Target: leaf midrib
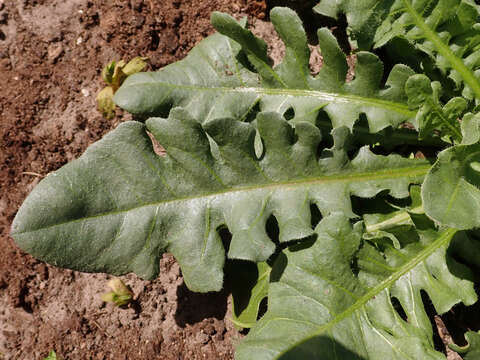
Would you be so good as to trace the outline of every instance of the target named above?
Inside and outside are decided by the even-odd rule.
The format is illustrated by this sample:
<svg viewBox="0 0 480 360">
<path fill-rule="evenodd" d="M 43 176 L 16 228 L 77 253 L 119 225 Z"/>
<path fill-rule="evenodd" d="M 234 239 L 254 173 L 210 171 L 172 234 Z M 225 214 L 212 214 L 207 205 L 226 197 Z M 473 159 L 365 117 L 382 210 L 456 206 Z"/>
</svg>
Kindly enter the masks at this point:
<svg viewBox="0 0 480 360">
<path fill-rule="evenodd" d="M 290 346 L 286 349 L 280 352 L 275 358 L 277 359 L 292 349 L 330 330 L 332 327 L 351 315 L 358 310 L 373 298 L 384 290 L 391 287 L 401 277 L 413 269 L 419 264 L 425 260 L 438 249 L 447 244 L 453 237 L 458 230 L 456 229 L 449 228 L 442 232 L 434 242 L 429 245 L 409 261 L 404 264 L 395 272 L 371 289 L 343 312 L 338 315 L 326 324 L 319 327 L 301 340 Z"/>
<path fill-rule="evenodd" d="M 119 214 L 150 206 L 158 206 L 178 202 L 189 201 L 202 198 L 216 197 L 220 195 L 236 193 L 255 190 L 269 189 L 309 186 L 339 182 L 357 182 L 377 180 L 403 178 L 416 177 L 425 175 L 432 165 L 423 163 L 416 166 L 402 167 L 391 169 L 383 169 L 366 172 L 336 174 L 310 178 L 306 178 L 251 186 L 235 187 L 210 193 L 198 194 L 191 196 L 148 203 L 126 209 L 111 211 L 54 224 L 36 229 L 19 232 L 12 232 L 11 235 L 18 235 L 40 231 L 66 224 L 89 220 L 101 217 Z"/>
<path fill-rule="evenodd" d="M 156 81 L 134 83 L 126 87 L 139 87 L 147 85 L 151 85 L 177 88 L 191 90 L 196 92 L 201 91 L 229 92 L 236 93 L 246 93 L 251 92 L 263 95 L 293 96 L 298 97 L 314 97 L 328 102 L 352 104 L 353 103 L 374 106 L 379 108 L 391 110 L 409 117 L 414 118 L 417 113 L 409 109 L 408 105 L 374 97 L 364 97 L 357 95 L 338 92 L 338 93 L 315 90 L 283 88 L 242 87 L 208 86 L 197 85 L 177 84 Z"/>
</svg>

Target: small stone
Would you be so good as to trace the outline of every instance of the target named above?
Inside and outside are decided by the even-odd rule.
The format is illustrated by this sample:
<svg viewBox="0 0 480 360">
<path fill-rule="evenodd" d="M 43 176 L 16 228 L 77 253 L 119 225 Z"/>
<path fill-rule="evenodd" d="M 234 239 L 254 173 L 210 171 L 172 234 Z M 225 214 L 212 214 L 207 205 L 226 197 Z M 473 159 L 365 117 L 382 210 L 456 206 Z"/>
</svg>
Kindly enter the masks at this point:
<svg viewBox="0 0 480 360">
<path fill-rule="evenodd" d="M 63 52 L 63 48 L 61 44 L 50 44 L 48 47 L 48 58 L 51 63 L 55 63 L 60 56 L 61 56 Z"/>
<path fill-rule="evenodd" d="M 90 94 L 89 90 L 85 89 L 81 89 L 81 93 L 82 93 L 84 97 L 88 97 Z"/>
<path fill-rule="evenodd" d="M 78 37 L 76 41 L 76 45 L 80 45 L 83 41 L 83 38 L 82 37 Z"/>
</svg>

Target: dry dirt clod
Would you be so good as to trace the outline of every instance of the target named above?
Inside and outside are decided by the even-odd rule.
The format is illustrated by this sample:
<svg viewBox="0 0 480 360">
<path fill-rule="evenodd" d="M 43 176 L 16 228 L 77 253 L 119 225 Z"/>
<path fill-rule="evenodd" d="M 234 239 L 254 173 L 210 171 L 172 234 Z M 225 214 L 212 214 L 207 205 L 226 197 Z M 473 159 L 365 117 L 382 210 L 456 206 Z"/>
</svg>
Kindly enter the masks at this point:
<svg viewBox="0 0 480 360">
<path fill-rule="evenodd" d="M 47 49 L 48 55 L 48 59 L 51 64 L 54 64 L 57 60 L 62 54 L 63 53 L 63 49 L 62 44 L 58 43 L 53 43 L 48 46 L 48 51 Z"/>
</svg>

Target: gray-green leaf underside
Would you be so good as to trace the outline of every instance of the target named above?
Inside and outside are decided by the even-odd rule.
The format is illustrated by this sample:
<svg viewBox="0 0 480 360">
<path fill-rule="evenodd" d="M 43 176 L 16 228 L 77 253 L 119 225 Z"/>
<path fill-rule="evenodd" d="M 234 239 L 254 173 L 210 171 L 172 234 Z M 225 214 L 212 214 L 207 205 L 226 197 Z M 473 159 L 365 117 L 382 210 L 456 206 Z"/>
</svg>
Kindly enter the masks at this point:
<svg viewBox="0 0 480 360">
<path fill-rule="evenodd" d="M 443 313 L 459 302 L 469 305 L 478 300 L 472 283 L 473 273 L 465 266 L 452 259 L 447 252 L 448 245 L 456 232 L 452 228 L 439 233 L 423 215 L 418 215 L 414 221 L 417 228 L 412 227 L 399 249 L 385 243 L 382 248 L 362 239 L 363 227 L 361 221 L 352 225 L 344 215 L 335 213 L 323 219 L 315 230 L 317 238 L 311 245 L 303 244 L 292 246 L 278 257 L 272 268 L 267 311 L 263 318 L 253 327 L 247 337 L 237 346 L 236 360 L 296 359 L 349 360 L 356 359 L 382 360 L 387 359 L 445 359 L 444 355 L 434 350 L 433 331 L 422 300 L 421 291 L 426 291 L 438 313 Z"/>
<path fill-rule="evenodd" d="M 357 38 L 360 48 L 369 48 L 372 44 L 376 47 L 381 47 L 396 37 L 404 38 L 419 50 L 425 53 L 433 59 L 436 67 L 445 75 L 452 79 L 458 88 L 463 91 L 463 96 L 470 99 L 480 98 L 480 25 L 479 21 L 480 7 L 470 0 L 440 0 L 436 1 L 426 0 L 323 0 L 314 8 L 317 12 L 329 16 L 335 17 L 340 13 L 345 13 L 351 29 L 352 38 Z"/>
<path fill-rule="evenodd" d="M 310 205 L 316 204 L 323 216 L 338 210 L 353 218 L 350 196 L 371 197 L 384 190 L 398 198 L 408 196 L 408 184 L 421 182 L 430 165 L 426 161 L 403 158 L 397 155 L 384 156 L 374 155 L 365 147 L 350 161 L 343 146 L 350 131 L 344 127 L 334 130 L 335 147 L 319 152 L 320 130 L 307 122 L 297 122 L 295 129 L 278 113 L 259 113 L 256 126 L 228 118 L 209 120 L 202 125 L 184 110 L 178 108 L 171 110 L 169 119 L 151 118 L 146 123 L 126 122 L 89 148 L 79 159 L 50 174 L 33 190 L 20 209 L 12 225 L 12 236 L 20 247 L 38 258 L 56 265 L 84 271 L 118 274 L 133 272 L 145 278 L 152 278 L 158 274 L 158 259 L 165 250 L 171 252 L 180 263 L 185 280 L 190 289 L 198 291 L 220 290 L 222 286 L 225 252 L 217 230 L 226 225 L 233 236 L 228 252 L 230 258 L 264 262 L 276 249 L 265 230 L 267 219 L 274 214 L 279 225 L 281 243 L 312 236 Z M 162 157 L 155 154 L 147 129 L 166 150 L 167 156 Z M 257 130 L 263 142 L 264 153 L 258 160 L 253 147 Z"/>
<path fill-rule="evenodd" d="M 270 17 L 286 48 L 286 54 L 281 64 L 272 69 L 267 54 L 267 47 L 264 41 L 258 38 L 229 15 L 218 13 L 212 14 L 212 23 L 221 34 L 211 35 L 194 48 L 185 59 L 155 72 L 141 73 L 130 76 L 114 96 L 116 104 L 134 114 L 150 116 L 161 115 L 165 117 L 171 107 L 181 106 L 201 123 L 220 117 L 230 117 L 241 120 L 253 120 L 258 111 L 285 113 L 293 110 L 294 116 L 291 123 L 303 121 L 314 123 L 320 110 L 326 112 L 334 127 L 345 126 L 352 128 L 359 115 L 365 113 L 371 133 L 389 126 L 396 128 L 399 124 L 415 117 L 415 113 L 407 107 L 404 84 L 413 71 L 405 65 L 395 65 L 388 77 L 385 87 L 381 88 L 383 65 L 376 55 L 366 52 L 358 52 L 354 81 L 345 82 L 348 68 L 345 56 L 333 35 L 325 27 L 317 32 L 324 62 L 319 74 L 315 76 L 310 75 L 309 62 L 310 53 L 305 32 L 296 13 L 288 8 L 274 8 Z"/>
</svg>

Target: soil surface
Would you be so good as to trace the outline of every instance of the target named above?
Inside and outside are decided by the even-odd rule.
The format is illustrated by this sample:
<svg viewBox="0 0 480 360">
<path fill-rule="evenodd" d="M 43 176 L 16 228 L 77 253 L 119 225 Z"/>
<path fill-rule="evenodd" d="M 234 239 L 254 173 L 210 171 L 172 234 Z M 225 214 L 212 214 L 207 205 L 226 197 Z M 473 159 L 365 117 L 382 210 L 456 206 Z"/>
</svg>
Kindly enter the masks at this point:
<svg viewBox="0 0 480 360">
<path fill-rule="evenodd" d="M 150 57 L 150 69 L 154 70 L 184 57 L 195 44 L 213 31 L 209 21 L 210 13 L 215 10 L 227 12 L 237 17 L 248 15 L 252 23 L 265 17 L 266 4 L 262 0 L 0 0 L 0 211 L 0 359 L 43 359 L 53 349 L 61 359 L 233 359 L 233 345 L 241 336 L 229 322 L 229 292 L 194 294 L 184 285 L 177 263 L 168 254 L 161 262 L 161 275 L 156 281 L 143 281 L 134 275 L 121 277 L 135 292 L 135 303 L 124 309 L 105 304 L 100 299 L 109 277 L 102 274 L 85 274 L 57 268 L 40 262 L 19 250 L 8 235 L 10 225 L 20 204 L 42 177 L 80 155 L 87 146 L 130 117 L 119 109 L 114 119 L 106 121 L 96 110 L 95 97 L 103 85 L 100 74 L 103 66 L 112 60 L 129 59 L 139 55 Z"/>
</svg>

